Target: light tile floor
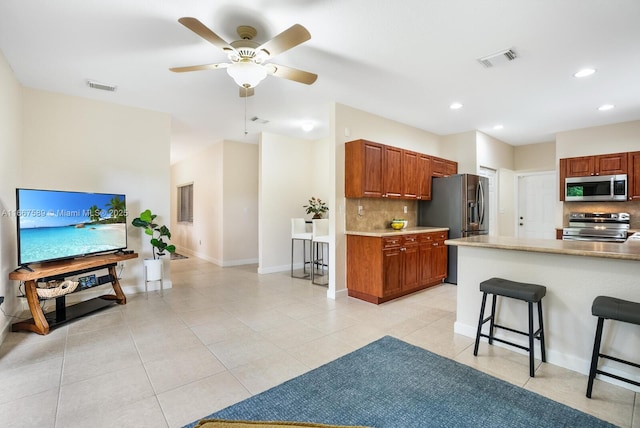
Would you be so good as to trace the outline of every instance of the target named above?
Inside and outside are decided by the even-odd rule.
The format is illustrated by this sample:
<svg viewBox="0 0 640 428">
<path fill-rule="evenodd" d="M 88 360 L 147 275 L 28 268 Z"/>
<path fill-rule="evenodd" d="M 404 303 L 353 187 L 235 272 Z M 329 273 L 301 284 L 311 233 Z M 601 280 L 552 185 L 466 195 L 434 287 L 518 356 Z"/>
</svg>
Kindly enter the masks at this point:
<svg viewBox="0 0 640 428">
<path fill-rule="evenodd" d="M 312 285 L 306 280 L 289 278 L 288 272 L 264 275 L 256 275 L 256 266 L 221 268 L 201 260 L 190 258 L 171 262 L 173 287 L 161 296 L 157 293 L 129 296 L 127 305 L 114 306 L 56 329 L 45 337 L 26 332 L 10 333 L 0 348 L 0 427 L 179 427 L 333 360 L 385 335 L 390 335 L 473 367 L 623 427 L 640 427 L 640 394 L 597 379 L 592 400 L 585 398 L 586 376 L 548 364 L 538 364 L 535 378 L 528 377 L 528 356 L 482 343 L 478 358 L 473 356 L 473 340 L 453 333 L 456 305 L 456 286 L 445 284 L 378 306 L 350 298 L 326 299 L 326 288 Z"/>
</svg>

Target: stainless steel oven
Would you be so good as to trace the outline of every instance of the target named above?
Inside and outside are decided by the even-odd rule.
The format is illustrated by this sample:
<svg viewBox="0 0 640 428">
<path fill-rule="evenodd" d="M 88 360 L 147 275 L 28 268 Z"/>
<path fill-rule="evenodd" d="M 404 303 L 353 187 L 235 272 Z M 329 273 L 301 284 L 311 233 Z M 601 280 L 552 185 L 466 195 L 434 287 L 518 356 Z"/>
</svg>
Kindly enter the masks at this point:
<svg viewBox="0 0 640 428">
<path fill-rule="evenodd" d="M 563 240 L 599 241 L 602 242 L 626 242 L 629 227 L 630 219 L 629 213 L 595 213 L 571 212 L 569 220 L 569 227 L 563 229 Z"/>
</svg>

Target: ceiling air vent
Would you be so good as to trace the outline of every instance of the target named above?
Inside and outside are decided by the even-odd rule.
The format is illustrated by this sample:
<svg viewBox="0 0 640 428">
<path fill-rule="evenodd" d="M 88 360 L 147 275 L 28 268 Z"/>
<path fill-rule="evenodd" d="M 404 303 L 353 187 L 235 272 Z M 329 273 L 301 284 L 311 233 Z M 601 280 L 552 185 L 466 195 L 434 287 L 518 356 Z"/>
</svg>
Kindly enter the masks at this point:
<svg viewBox="0 0 640 428">
<path fill-rule="evenodd" d="M 268 120 L 262 119 L 256 116 L 255 116 L 250 119 L 251 121 L 256 123 L 265 124 L 269 122 Z"/>
<path fill-rule="evenodd" d="M 511 49 L 506 49 L 477 59 L 484 67 L 489 68 L 504 63 L 512 61 L 517 58 L 516 52 Z"/>
<path fill-rule="evenodd" d="M 113 92 L 118 88 L 116 87 L 118 86 L 101 83 L 95 81 L 89 80 L 87 80 L 87 85 L 92 88 L 95 89 L 103 90 Z"/>
</svg>

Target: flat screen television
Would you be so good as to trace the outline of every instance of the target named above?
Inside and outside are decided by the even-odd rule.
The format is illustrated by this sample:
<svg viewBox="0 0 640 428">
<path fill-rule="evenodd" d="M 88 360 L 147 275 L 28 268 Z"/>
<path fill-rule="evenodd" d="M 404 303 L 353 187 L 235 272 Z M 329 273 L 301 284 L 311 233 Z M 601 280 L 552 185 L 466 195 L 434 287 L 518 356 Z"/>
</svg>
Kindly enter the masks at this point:
<svg viewBox="0 0 640 428">
<path fill-rule="evenodd" d="M 26 266 L 30 264 L 79 257 L 98 253 L 121 250 L 127 247 L 127 238 L 126 199 L 124 194 L 94 193 L 16 188 L 18 261 L 19 266 Z"/>
</svg>

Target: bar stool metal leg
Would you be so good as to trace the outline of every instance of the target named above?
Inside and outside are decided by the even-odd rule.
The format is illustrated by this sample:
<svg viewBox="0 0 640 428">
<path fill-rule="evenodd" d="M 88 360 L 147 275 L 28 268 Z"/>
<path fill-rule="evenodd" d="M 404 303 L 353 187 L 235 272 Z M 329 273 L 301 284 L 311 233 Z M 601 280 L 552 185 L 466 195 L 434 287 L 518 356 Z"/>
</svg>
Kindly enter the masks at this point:
<svg viewBox="0 0 640 428">
<path fill-rule="evenodd" d="M 539 331 L 540 342 L 541 348 L 541 358 L 542 362 L 546 362 L 545 340 L 544 335 L 543 317 L 542 310 L 542 304 L 540 300 L 537 304 L 538 308 Z"/>
<path fill-rule="evenodd" d="M 483 294 L 480 313 L 479 318 L 476 338 L 474 348 L 474 356 L 477 356 L 478 353 L 479 343 L 481 335 L 482 326 L 485 320 L 483 319 L 484 317 L 485 307 L 486 303 L 487 293 L 483 293 Z"/>
<path fill-rule="evenodd" d="M 490 325 L 488 342 L 491 346 L 493 343 L 495 327 L 495 319 L 496 307 L 497 297 L 494 293 L 492 296 L 492 305 L 491 312 Z"/>
<path fill-rule="evenodd" d="M 594 380 L 596 375 L 600 351 L 601 341 L 603 328 L 604 318 L 600 317 L 598 319 L 596 332 L 594 341 L 594 345 L 592 355 L 591 365 L 589 375 L 586 397 L 591 398 Z"/>
<path fill-rule="evenodd" d="M 533 303 L 528 301 L 528 308 L 529 338 L 528 336 L 529 344 L 529 354 L 530 376 L 535 377 L 534 351 L 534 347 L 533 312 Z"/>
</svg>

